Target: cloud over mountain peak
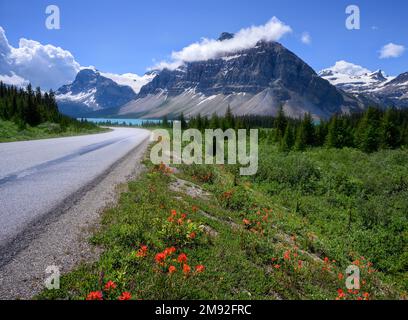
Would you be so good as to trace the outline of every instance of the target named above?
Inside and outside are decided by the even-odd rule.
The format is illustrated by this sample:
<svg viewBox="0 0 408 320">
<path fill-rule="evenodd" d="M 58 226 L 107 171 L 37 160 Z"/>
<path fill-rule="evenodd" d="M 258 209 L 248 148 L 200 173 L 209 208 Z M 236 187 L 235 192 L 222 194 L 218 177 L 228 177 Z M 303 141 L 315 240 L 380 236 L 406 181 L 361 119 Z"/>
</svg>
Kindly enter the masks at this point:
<svg viewBox="0 0 408 320">
<path fill-rule="evenodd" d="M 224 40 L 203 38 L 201 41 L 194 43 L 186 47 L 179 51 L 174 51 L 171 55 L 171 61 L 163 61 L 150 68 L 151 70 L 158 69 L 168 69 L 173 70 L 187 62 L 202 61 L 221 57 L 221 56 L 254 47 L 259 41 L 264 41 L 268 42 L 273 41 L 277 41 L 287 34 L 292 32 L 291 27 L 282 22 L 278 18 L 274 17 L 265 24 L 258 26 L 252 26 L 248 28 L 244 28 L 237 32 L 232 38 L 222 39 Z"/>
</svg>

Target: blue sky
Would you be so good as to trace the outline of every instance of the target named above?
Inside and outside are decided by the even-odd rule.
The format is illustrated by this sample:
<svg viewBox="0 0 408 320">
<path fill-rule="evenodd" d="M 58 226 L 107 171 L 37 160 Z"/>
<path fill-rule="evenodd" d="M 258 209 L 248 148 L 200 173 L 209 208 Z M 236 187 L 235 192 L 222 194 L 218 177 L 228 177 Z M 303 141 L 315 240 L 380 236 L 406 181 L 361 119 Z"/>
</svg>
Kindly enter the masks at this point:
<svg viewBox="0 0 408 320">
<path fill-rule="evenodd" d="M 289 49 L 298 55 L 316 70 L 331 66 L 338 60 L 345 60 L 373 70 L 380 68 L 393 75 L 408 71 L 408 51 L 398 58 L 379 59 L 379 50 L 385 45 L 390 42 L 408 47 L 408 20 L 406 16 L 408 9 L 408 1 L 402 0 L 351 1 L 333 0 L 288 0 L 284 1 L 266 0 L 210 0 L 204 1 L 170 0 L 129 1 L 123 0 L 81 0 L 48 1 L 38 0 L 0 0 L 0 25 L 5 29 L 10 45 L 17 48 L 19 38 L 33 39 L 44 44 L 51 44 L 69 50 L 82 66 L 94 65 L 100 70 L 116 73 L 131 72 L 141 74 L 156 61 L 168 59 L 172 51 L 179 50 L 203 37 L 216 38 L 223 31 L 235 32 L 250 25 L 262 25 L 275 16 L 293 29 L 292 33 L 284 36 L 280 41 Z M 345 8 L 352 3 L 358 5 L 361 10 L 361 30 L 350 31 L 345 28 Z M 58 5 L 61 11 L 61 30 L 49 30 L 45 28 L 45 7 L 50 4 Z M 299 40 L 303 32 L 308 32 L 312 40 L 308 46 Z"/>
</svg>

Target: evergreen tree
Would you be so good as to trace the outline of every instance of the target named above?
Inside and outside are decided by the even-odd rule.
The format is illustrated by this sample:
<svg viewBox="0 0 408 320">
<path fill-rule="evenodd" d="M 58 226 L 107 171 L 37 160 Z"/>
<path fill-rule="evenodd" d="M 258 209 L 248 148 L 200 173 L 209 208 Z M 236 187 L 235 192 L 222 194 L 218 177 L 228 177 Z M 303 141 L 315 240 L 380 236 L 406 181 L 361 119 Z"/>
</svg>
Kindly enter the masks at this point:
<svg viewBox="0 0 408 320">
<path fill-rule="evenodd" d="M 381 122 L 381 132 L 380 130 L 381 138 L 381 148 L 390 149 L 396 148 L 400 143 L 400 132 L 398 128 L 397 119 L 397 111 L 393 108 L 388 108 L 384 114 Z"/>
<path fill-rule="evenodd" d="M 285 133 L 279 147 L 280 151 L 286 152 L 290 151 L 293 147 L 295 142 L 293 129 L 289 122 L 288 123 L 285 130 Z"/>
<path fill-rule="evenodd" d="M 181 129 L 183 130 L 187 129 L 187 122 L 184 116 L 183 112 L 182 112 L 179 117 L 179 120 L 181 125 Z"/>
<path fill-rule="evenodd" d="M 280 141 L 283 137 L 285 132 L 288 120 L 287 119 L 284 113 L 283 108 L 282 106 L 281 106 L 276 117 L 274 126 L 276 131 L 275 132 L 276 136 L 275 139 L 276 141 Z"/>
<path fill-rule="evenodd" d="M 363 151 L 368 153 L 373 152 L 378 150 L 380 143 L 380 110 L 370 107 L 365 111 L 364 115 L 359 124 L 357 134 L 357 146 Z"/>
</svg>

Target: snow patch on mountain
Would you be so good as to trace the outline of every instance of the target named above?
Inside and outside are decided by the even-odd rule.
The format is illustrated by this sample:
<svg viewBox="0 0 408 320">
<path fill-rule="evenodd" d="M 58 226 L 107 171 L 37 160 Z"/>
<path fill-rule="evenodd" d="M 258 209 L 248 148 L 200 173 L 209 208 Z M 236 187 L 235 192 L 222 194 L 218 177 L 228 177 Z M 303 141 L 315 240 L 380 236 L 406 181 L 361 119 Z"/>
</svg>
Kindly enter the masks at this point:
<svg viewBox="0 0 408 320">
<path fill-rule="evenodd" d="M 319 72 L 319 76 L 327 80 L 332 84 L 348 92 L 354 93 L 371 92 L 379 90 L 396 77 L 387 76 L 383 71 L 379 70 L 373 72 L 368 69 L 358 65 L 343 60 L 341 61 L 337 61 L 334 66 L 323 70 Z"/>
</svg>

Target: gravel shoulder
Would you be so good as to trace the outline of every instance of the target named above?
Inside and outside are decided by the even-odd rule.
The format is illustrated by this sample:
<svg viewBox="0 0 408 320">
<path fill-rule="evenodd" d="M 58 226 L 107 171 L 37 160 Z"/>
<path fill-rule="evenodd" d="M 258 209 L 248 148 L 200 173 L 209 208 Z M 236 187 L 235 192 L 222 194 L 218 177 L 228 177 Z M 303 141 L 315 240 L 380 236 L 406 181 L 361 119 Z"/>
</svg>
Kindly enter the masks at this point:
<svg viewBox="0 0 408 320">
<path fill-rule="evenodd" d="M 145 151 L 149 143 L 147 139 L 88 185 L 68 199 L 56 210 L 60 212 L 52 214 L 53 218 L 43 221 L 38 225 L 34 226 L 23 235 L 24 245 L 10 249 L 11 254 L 6 263 L 0 267 L 0 299 L 29 299 L 44 289 L 45 279 L 50 275 L 46 273 L 47 266 L 58 266 L 61 274 L 70 271 L 82 262 L 93 262 L 98 258 L 101 250 L 88 244 L 88 239 L 98 225 L 101 212 L 116 202 L 118 193 L 118 186 L 137 176 L 143 169 L 141 162 Z"/>
</svg>

